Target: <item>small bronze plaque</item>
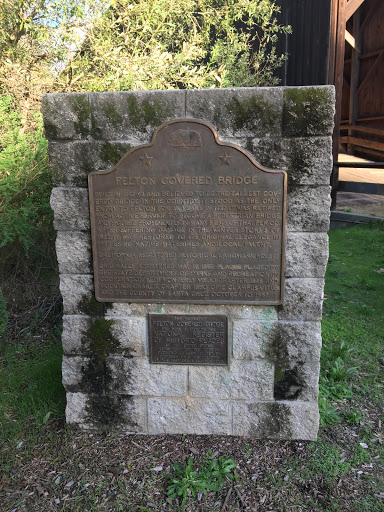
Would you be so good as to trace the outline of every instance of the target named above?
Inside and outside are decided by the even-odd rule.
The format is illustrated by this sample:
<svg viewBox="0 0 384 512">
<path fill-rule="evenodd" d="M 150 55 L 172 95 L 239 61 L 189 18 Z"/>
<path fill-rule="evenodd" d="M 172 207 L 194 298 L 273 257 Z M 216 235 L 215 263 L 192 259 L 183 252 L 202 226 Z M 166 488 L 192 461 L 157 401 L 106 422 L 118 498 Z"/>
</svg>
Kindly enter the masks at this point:
<svg viewBox="0 0 384 512">
<path fill-rule="evenodd" d="M 156 130 L 152 143 L 134 148 L 111 170 L 91 173 L 89 177 L 89 196 L 96 299 L 103 302 L 139 302 L 281 304 L 283 296 L 286 186 L 286 172 L 266 169 L 256 162 L 248 152 L 233 144 L 220 142 L 213 127 L 203 121 L 189 119 L 166 122 Z"/>
<path fill-rule="evenodd" d="M 204 365 L 228 365 L 228 344 L 227 317 L 223 315 L 175 315 L 149 314 L 149 345 L 150 363 Z"/>
</svg>

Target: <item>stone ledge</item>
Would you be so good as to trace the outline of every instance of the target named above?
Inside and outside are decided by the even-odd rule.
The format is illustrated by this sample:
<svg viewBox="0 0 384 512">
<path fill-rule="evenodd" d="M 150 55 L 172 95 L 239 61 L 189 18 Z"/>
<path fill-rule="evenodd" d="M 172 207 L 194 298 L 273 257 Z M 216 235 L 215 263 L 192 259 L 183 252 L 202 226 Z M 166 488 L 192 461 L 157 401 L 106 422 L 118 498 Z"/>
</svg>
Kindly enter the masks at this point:
<svg viewBox="0 0 384 512">
<path fill-rule="evenodd" d="M 57 187 L 87 187 L 88 183 L 88 174 L 94 171 L 100 171 L 110 169 L 134 146 L 140 143 L 136 140 L 132 141 L 84 141 L 62 142 L 49 142 L 49 159 L 52 170 L 53 184 Z"/>
<path fill-rule="evenodd" d="M 91 123 L 89 97 L 88 93 L 57 93 L 55 94 L 47 94 L 43 95 L 41 108 L 44 120 L 45 134 L 48 140 L 65 140 L 88 139 L 91 137 Z"/>
<path fill-rule="evenodd" d="M 63 306 L 64 314 L 95 314 L 98 316 L 104 312 L 104 305 L 96 301 L 93 296 L 94 289 L 93 282 L 93 276 L 84 274 L 77 275 L 69 274 L 60 274 L 60 291 L 63 298 Z"/>
<path fill-rule="evenodd" d="M 91 107 L 92 125 L 92 135 L 94 139 L 113 140 L 124 140 L 128 138 L 135 137 L 141 144 L 150 142 L 154 130 L 163 123 L 172 119 L 185 117 L 185 90 L 170 90 L 166 91 L 134 91 L 89 93 Z"/>
<path fill-rule="evenodd" d="M 91 352 L 91 342 L 90 337 L 95 335 L 96 330 L 98 340 L 102 343 L 107 354 L 118 354 L 128 357 L 146 356 L 146 318 L 133 317 L 125 319 L 111 319 L 107 316 L 102 318 L 97 318 L 89 316 L 71 315 L 63 315 L 63 332 L 62 336 L 63 350 L 65 355 L 73 355 L 88 356 Z M 113 343 L 107 341 L 115 338 Z M 96 325 L 101 320 L 101 326 Z"/>
<path fill-rule="evenodd" d="M 333 86 L 320 86 L 290 87 L 284 87 L 283 126 L 283 137 L 306 137 L 316 135 L 332 135 L 334 124 L 335 100 L 335 90 Z"/>
<path fill-rule="evenodd" d="M 150 398 L 148 401 L 148 434 L 186 434 L 209 435 L 227 435 L 231 434 L 230 406 L 230 401 L 213 400 L 189 398 L 174 399 L 164 398 Z"/>
<path fill-rule="evenodd" d="M 320 362 L 297 362 L 281 361 L 279 365 L 276 365 L 275 370 L 274 398 L 277 400 L 283 400 L 318 401 L 318 389 L 320 366 Z"/>
<path fill-rule="evenodd" d="M 280 320 L 276 325 L 274 333 L 273 343 L 270 356 L 273 361 L 281 363 L 294 361 L 307 362 L 319 362 L 322 343 L 321 332 L 321 321 L 290 321 Z"/>
<path fill-rule="evenodd" d="M 269 439 L 285 439 L 316 440 L 319 424 L 319 415 L 317 402 L 294 402 L 289 401 L 271 402 L 239 402 L 233 403 L 233 435 Z"/>
<path fill-rule="evenodd" d="M 250 133 L 255 137 L 281 136 L 283 97 L 283 89 L 278 87 L 271 88 L 234 88 L 191 90 L 186 90 L 186 117 L 205 120 L 213 125 L 221 138 L 234 137 L 247 137 Z"/>
<path fill-rule="evenodd" d="M 232 346 L 233 358 L 239 360 L 250 360 L 267 357 L 270 351 L 270 346 L 272 345 L 276 328 L 276 321 L 269 322 L 242 320 L 235 320 L 233 323 L 233 339 Z"/>
<path fill-rule="evenodd" d="M 222 315 L 227 315 L 233 319 L 243 319 L 273 321 L 277 319 L 277 312 L 276 307 L 270 306 L 264 306 L 234 305 L 188 304 L 183 304 L 161 303 L 156 304 L 138 303 L 110 303 L 108 306 L 108 316 L 113 317 L 144 316 L 149 313 L 174 314 L 194 314 L 199 315 L 203 314 Z"/>
<path fill-rule="evenodd" d="M 272 322 L 248 321 L 238 320 L 233 322 L 233 358 L 239 360 L 250 360 L 262 358 L 272 362 L 280 364 L 292 362 L 316 362 L 320 359 L 321 341 L 321 323 L 310 321 L 281 321 Z"/>
<path fill-rule="evenodd" d="M 314 137 L 300 138 L 282 139 L 282 163 L 280 164 L 288 173 L 288 187 L 292 187 L 298 185 L 323 185 L 329 183 L 333 164 L 332 151 L 332 136 L 325 137 Z"/>
</svg>

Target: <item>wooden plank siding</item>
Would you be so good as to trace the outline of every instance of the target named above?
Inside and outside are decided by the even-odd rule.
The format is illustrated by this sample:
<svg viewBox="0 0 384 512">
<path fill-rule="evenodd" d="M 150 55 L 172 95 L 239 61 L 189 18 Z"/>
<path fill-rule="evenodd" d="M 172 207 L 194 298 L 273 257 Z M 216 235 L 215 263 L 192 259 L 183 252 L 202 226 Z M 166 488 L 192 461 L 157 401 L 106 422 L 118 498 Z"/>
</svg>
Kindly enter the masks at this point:
<svg viewBox="0 0 384 512">
<path fill-rule="evenodd" d="M 341 147 L 350 153 L 378 161 L 384 161 L 384 0 L 276 0 L 282 12 L 278 21 L 292 26 L 292 34 L 280 36 L 277 46 L 277 53 L 287 53 L 288 59 L 283 67 L 276 72 L 281 84 L 291 86 L 334 84 L 336 91 L 336 103 L 335 128 L 333 138 L 333 151 L 334 163 L 338 162 L 338 155 Z M 332 191 L 332 208 L 336 207 L 336 194 L 338 187 L 338 166 L 334 165 L 331 179 Z"/>
<path fill-rule="evenodd" d="M 384 53 L 384 2 L 380 0 L 366 0 L 362 2 L 358 0 L 349 0 L 347 6 L 353 2 L 359 8 L 347 22 L 347 27 L 358 42 L 358 52 L 347 43 L 345 56 L 343 93 L 341 105 L 341 129 L 344 133 L 340 141 L 349 153 L 371 158 L 378 161 L 384 161 Z M 345 137 L 346 125 L 348 125 L 348 133 Z"/>
<path fill-rule="evenodd" d="M 292 25 L 292 34 L 280 37 L 277 46 L 277 54 L 288 54 L 288 59 L 283 67 L 276 71 L 276 75 L 280 80 L 280 85 L 296 86 L 309 85 L 322 85 L 327 84 L 330 30 L 330 12 L 332 0 L 277 0 L 276 4 L 280 7 L 281 11 L 279 21 L 284 24 Z"/>
</svg>

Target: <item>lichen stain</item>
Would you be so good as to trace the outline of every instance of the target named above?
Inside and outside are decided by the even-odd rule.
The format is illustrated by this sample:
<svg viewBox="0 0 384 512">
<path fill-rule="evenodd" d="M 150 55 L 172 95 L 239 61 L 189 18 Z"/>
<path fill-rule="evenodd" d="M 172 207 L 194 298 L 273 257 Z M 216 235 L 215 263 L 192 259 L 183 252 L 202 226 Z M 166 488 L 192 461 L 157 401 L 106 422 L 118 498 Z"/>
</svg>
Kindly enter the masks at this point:
<svg viewBox="0 0 384 512">
<path fill-rule="evenodd" d="M 156 127 L 163 123 L 171 114 L 169 106 L 166 106 L 155 99 L 151 100 L 144 100 L 139 103 L 134 95 L 129 95 L 127 98 L 130 124 L 138 131 L 147 132 L 149 126 Z"/>
<path fill-rule="evenodd" d="M 251 424 L 248 433 L 249 437 L 272 439 L 278 438 L 283 439 L 292 438 L 292 432 L 290 424 L 291 411 L 289 405 L 282 403 L 275 403 L 252 404 L 248 404 L 248 410 L 251 417 L 256 414 L 257 418 L 257 423 Z"/>
<path fill-rule="evenodd" d="M 103 162 L 107 165 L 115 165 L 124 155 L 126 153 L 131 149 L 131 145 L 119 146 L 113 145 L 106 141 L 103 145 L 101 152 L 101 158 Z"/>
<path fill-rule="evenodd" d="M 283 123 L 283 136 L 297 137 L 325 133 L 330 125 L 329 115 L 330 101 L 329 90 L 320 88 L 286 88 L 284 92 Z"/>
<path fill-rule="evenodd" d="M 89 295 L 84 295 L 82 299 L 78 303 L 77 309 L 84 314 L 92 316 L 96 316 L 101 317 L 105 315 L 108 306 L 104 303 L 97 301 L 93 294 L 90 298 Z"/>
<path fill-rule="evenodd" d="M 118 339 L 114 337 L 111 331 L 113 320 L 108 320 L 104 318 L 97 318 L 91 322 L 91 325 L 84 336 L 88 339 L 91 352 L 93 354 L 101 361 L 105 361 L 108 355 L 117 351 L 120 347 L 120 343 Z"/>
<path fill-rule="evenodd" d="M 104 396 L 94 395 L 90 395 L 87 400 L 86 409 L 87 417 L 87 421 L 95 426 L 99 430 L 110 430 L 119 426 L 123 424 L 126 430 L 127 419 L 124 417 L 123 408 L 123 400 L 131 399 L 133 397 L 112 396 L 102 395 Z M 134 427 L 137 424 L 133 423 Z"/>
<path fill-rule="evenodd" d="M 300 366 L 302 366 L 298 362 L 295 366 L 287 368 L 275 366 L 274 395 L 275 400 L 294 400 L 299 399 L 305 385 Z"/>
<path fill-rule="evenodd" d="M 288 175 L 288 186 L 291 187 L 301 183 L 300 182 L 304 176 L 311 176 L 311 170 L 308 166 L 308 149 L 303 147 L 302 141 L 297 142 L 297 141 L 291 145 L 289 155 L 289 162 L 290 160 Z"/>
<path fill-rule="evenodd" d="M 240 100 L 237 98 L 232 98 L 226 105 L 226 109 L 232 117 L 232 124 L 236 130 L 244 130 L 252 132 L 262 129 L 264 131 L 268 131 L 274 128 L 278 120 L 279 114 L 278 110 L 275 105 L 271 104 L 263 98 L 258 96 L 254 96 L 244 100 Z M 215 110 L 214 117 L 214 122 L 216 126 L 220 126 L 220 120 L 222 116 L 222 108 Z"/>
<path fill-rule="evenodd" d="M 82 137 L 86 137 L 89 133 L 89 127 L 87 126 L 87 122 L 90 118 L 90 112 L 91 114 L 90 106 L 87 95 L 76 95 L 73 100 L 73 106 L 77 119 L 74 123 L 74 127 L 76 134 Z"/>
<path fill-rule="evenodd" d="M 45 120 L 44 127 L 45 131 L 45 135 L 48 140 L 54 140 L 58 138 L 58 133 L 57 126 L 56 126 L 53 124 L 46 121 Z"/>
<path fill-rule="evenodd" d="M 121 114 L 117 111 L 116 106 L 112 103 L 103 106 L 103 109 L 106 117 L 108 121 L 112 124 L 120 124 L 123 122 L 123 118 Z"/>
</svg>

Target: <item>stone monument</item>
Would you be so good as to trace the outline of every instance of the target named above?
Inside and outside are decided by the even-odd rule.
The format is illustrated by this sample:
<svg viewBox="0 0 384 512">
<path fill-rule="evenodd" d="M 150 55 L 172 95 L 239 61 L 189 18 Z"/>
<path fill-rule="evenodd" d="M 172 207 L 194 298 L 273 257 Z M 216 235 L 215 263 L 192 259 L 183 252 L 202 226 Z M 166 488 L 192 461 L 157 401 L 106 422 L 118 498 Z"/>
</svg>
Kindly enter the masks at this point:
<svg viewBox="0 0 384 512">
<path fill-rule="evenodd" d="M 325 267 L 327 262 L 334 93 L 332 86 L 288 88 L 242 88 L 207 90 L 52 94 L 43 97 L 43 113 L 54 183 L 51 200 L 57 233 L 56 245 L 64 307 L 63 328 L 63 382 L 67 392 L 67 423 L 86 429 L 106 429 L 149 434 L 223 434 L 281 439 L 316 439 L 318 427 L 318 383 L 321 336 L 320 325 Z"/>
</svg>

